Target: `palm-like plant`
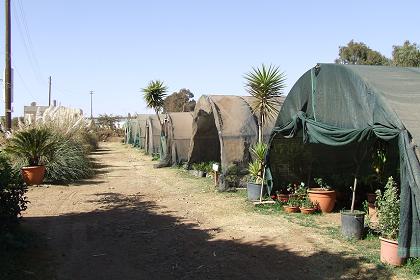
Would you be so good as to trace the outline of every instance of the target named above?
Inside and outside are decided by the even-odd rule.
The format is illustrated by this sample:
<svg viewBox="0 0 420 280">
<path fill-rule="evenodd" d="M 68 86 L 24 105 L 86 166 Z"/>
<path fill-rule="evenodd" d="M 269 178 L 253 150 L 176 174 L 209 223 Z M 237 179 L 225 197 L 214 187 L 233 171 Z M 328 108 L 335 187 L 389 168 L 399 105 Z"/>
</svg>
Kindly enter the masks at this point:
<svg viewBox="0 0 420 280">
<path fill-rule="evenodd" d="M 265 166 L 265 157 L 267 150 L 267 145 L 264 143 L 257 143 L 250 149 L 253 157 L 254 161 L 249 163 L 248 168 L 248 170 L 251 176 L 255 182 L 257 184 L 261 184 L 263 180 L 263 174 Z"/>
<path fill-rule="evenodd" d="M 6 145 L 5 152 L 8 154 L 19 159 L 26 160 L 30 166 L 36 166 L 42 163 L 43 159 L 48 159 L 52 157 L 54 153 L 56 146 L 56 142 L 50 130 L 43 128 L 32 128 L 27 130 L 23 130 L 16 132 Z"/>
<path fill-rule="evenodd" d="M 263 133 L 263 128 L 267 120 L 270 120 L 276 117 L 279 112 L 278 106 L 280 105 L 278 97 L 282 95 L 284 90 L 286 77 L 284 72 L 280 72 L 279 68 L 271 65 L 267 68 L 263 63 L 261 68 L 252 68 L 252 71 L 244 75 L 246 82 L 246 89 L 255 99 L 251 104 L 252 110 L 254 114 L 258 115 L 259 122 L 258 125 L 258 141 L 262 143 Z"/>
<path fill-rule="evenodd" d="M 159 113 L 162 109 L 164 104 L 164 99 L 166 96 L 167 88 L 162 81 L 158 80 L 154 80 L 156 81 L 150 81 L 147 87 L 142 89 L 144 99 L 147 105 L 147 107 L 154 109 L 162 129 L 162 133 L 164 130 L 163 123 L 162 123 L 160 118 Z"/>
</svg>

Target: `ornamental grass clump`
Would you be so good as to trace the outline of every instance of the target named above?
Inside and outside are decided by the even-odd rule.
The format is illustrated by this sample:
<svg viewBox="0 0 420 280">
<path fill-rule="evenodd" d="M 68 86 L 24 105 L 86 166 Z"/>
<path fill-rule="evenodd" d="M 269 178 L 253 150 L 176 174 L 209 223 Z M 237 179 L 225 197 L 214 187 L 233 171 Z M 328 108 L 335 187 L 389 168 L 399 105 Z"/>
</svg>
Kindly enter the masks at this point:
<svg viewBox="0 0 420 280">
<path fill-rule="evenodd" d="M 376 193 L 377 194 L 376 203 L 377 211 L 379 226 L 379 230 L 382 237 L 392 240 L 397 240 L 399 228 L 400 200 L 398 196 L 398 190 L 397 186 L 392 177 L 389 177 L 388 181 L 385 187 L 385 190 L 383 194 L 378 189 Z"/>
<path fill-rule="evenodd" d="M 54 152 L 53 157 L 46 161 L 46 181 L 54 183 L 67 183 L 84 179 L 93 175 L 92 163 L 85 152 L 82 144 L 78 141 L 73 139 L 69 139 L 59 134 L 55 134 L 54 137 L 56 141 L 56 148 Z"/>
<path fill-rule="evenodd" d="M 19 123 L 19 131 L 15 132 L 13 138 L 17 135 L 22 134 L 26 134 L 30 131 L 44 131 L 48 136 L 50 141 L 54 143 L 53 148 L 48 152 L 48 156 L 44 155 L 41 158 L 46 168 L 46 181 L 53 183 L 68 183 L 87 178 L 93 175 L 93 171 L 91 161 L 88 156 L 90 152 L 94 151 L 98 146 L 98 139 L 93 131 L 89 122 L 85 120 L 83 116 L 79 110 L 61 107 L 49 107 L 42 116 L 37 117 L 35 122 Z M 14 165 L 17 169 L 27 164 L 21 160 L 15 160 Z"/>
</svg>

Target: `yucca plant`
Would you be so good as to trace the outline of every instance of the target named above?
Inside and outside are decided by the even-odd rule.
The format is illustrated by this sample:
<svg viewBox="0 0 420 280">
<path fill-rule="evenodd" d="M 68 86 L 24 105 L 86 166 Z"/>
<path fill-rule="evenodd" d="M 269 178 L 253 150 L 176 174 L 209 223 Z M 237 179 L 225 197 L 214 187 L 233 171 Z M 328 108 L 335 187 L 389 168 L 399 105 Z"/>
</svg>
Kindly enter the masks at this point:
<svg viewBox="0 0 420 280">
<path fill-rule="evenodd" d="M 279 112 L 279 102 L 278 97 L 282 95 L 285 87 L 286 87 L 285 82 L 286 78 L 284 72 L 280 72 L 279 68 L 271 65 L 267 68 L 263 63 L 261 68 L 252 68 L 252 71 L 244 75 L 246 82 L 246 89 L 250 95 L 256 99 L 251 104 L 252 112 L 258 116 L 258 141 L 263 142 L 263 128 L 267 120 L 270 120 L 276 117 Z"/>
<path fill-rule="evenodd" d="M 154 80 L 156 81 L 150 81 L 147 87 L 142 89 L 144 99 L 148 107 L 154 110 L 156 114 L 162 129 L 161 131 L 164 133 L 164 127 L 159 115 L 162 109 L 164 104 L 164 100 L 166 96 L 167 88 L 162 81 L 158 80 Z"/>
<path fill-rule="evenodd" d="M 24 160 L 26 165 L 27 164 L 30 166 L 37 166 L 43 164 L 44 161 L 51 158 L 54 153 L 56 146 L 56 142 L 53 137 L 51 131 L 45 128 L 30 128 L 32 129 L 23 130 L 16 132 L 6 145 L 5 152 L 11 156 L 17 159 Z"/>
<path fill-rule="evenodd" d="M 265 157 L 267 150 L 267 145 L 264 143 L 256 143 L 250 150 L 252 155 L 254 159 L 254 161 L 249 163 L 248 168 L 249 173 L 253 181 L 257 184 L 261 184 L 263 180 L 263 174 L 265 166 Z"/>
</svg>

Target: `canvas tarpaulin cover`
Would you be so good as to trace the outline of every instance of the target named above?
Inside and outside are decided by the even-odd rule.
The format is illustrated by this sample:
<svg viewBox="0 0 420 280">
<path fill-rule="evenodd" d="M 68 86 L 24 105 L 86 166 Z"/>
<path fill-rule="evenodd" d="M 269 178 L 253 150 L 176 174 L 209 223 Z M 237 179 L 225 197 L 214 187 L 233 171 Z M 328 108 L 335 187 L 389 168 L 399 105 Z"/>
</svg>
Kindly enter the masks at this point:
<svg viewBox="0 0 420 280">
<path fill-rule="evenodd" d="M 192 112 L 174 112 L 172 113 L 168 113 L 167 130 L 167 138 L 168 152 L 170 155 L 170 165 L 186 162 L 188 158 L 189 147 L 192 133 Z"/>
<path fill-rule="evenodd" d="M 269 162 L 277 138 L 292 138 L 300 135 L 304 143 L 325 145 L 339 147 L 367 141 L 375 137 L 388 141 L 397 141 L 400 159 L 400 181 L 401 187 L 400 201 L 400 226 L 398 243 L 400 257 L 420 257 L 420 167 L 418 157 L 418 144 L 420 140 L 420 70 L 416 68 L 403 68 L 376 66 L 363 66 L 332 64 L 321 64 L 305 73 L 293 86 L 283 105 L 272 133 L 268 158 Z"/>
<path fill-rule="evenodd" d="M 145 145 L 145 150 L 147 154 L 160 154 L 162 157 L 162 147 L 161 140 L 162 142 L 161 133 L 161 126 L 158 119 L 157 115 L 153 114 L 149 115 L 146 121 Z M 163 121 L 164 117 L 163 115 L 158 116 L 160 117 L 161 121 Z"/>
<path fill-rule="evenodd" d="M 197 102 L 194 112 L 193 118 L 192 133 L 189 156 L 189 163 L 200 162 L 207 162 L 212 161 L 221 163 L 222 170 L 226 170 L 230 164 L 236 164 L 242 167 L 246 167 L 250 159 L 249 147 L 257 142 L 258 134 L 257 118 L 253 113 L 250 105 L 253 97 L 247 96 L 221 95 L 203 95 Z M 264 137 L 267 142 L 272 129 L 274 125 L 275 119 L 266 123 L 264 130 Z M 279 96 L 280 105 L 285 98 Z"/>
</svg>

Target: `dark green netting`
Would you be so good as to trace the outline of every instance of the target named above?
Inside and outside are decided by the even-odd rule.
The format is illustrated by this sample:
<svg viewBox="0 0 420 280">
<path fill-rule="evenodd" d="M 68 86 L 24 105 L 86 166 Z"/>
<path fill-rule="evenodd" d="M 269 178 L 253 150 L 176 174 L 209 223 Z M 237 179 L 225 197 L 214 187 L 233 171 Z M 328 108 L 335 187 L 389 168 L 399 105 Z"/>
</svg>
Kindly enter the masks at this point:
<svg viewBox="0 0 420 280">
<path fill-rule="evenodd" d="M 355 143 L 367 143 L 376 138 L 389 142 L 398 140 L 401 194 L 399 244 L 399 254 L 403 257 L 420 257 L 420 168 L 419 161 L 416 155 L 416 141 L 420 140 L 420 131 L 418 122 L 420 118 L 420 73 L 417 69 L 388 67 L 358 66 L 331 64 L 322 64 L 305 73 L 293 87 L 286 99 L 281 110 L 271 137 L 270 148 L 267 160 L 271 170 L 268 174 L 271 180 L 271 172 L 274 181 L 276 167 L 270 160 L 278 144 L 278 139 L 287 138 L 301 137 L 303 143 L 329 146 L 334 147 L 348 147 L 350 152 L 356 147 Z"/>
</svg>

